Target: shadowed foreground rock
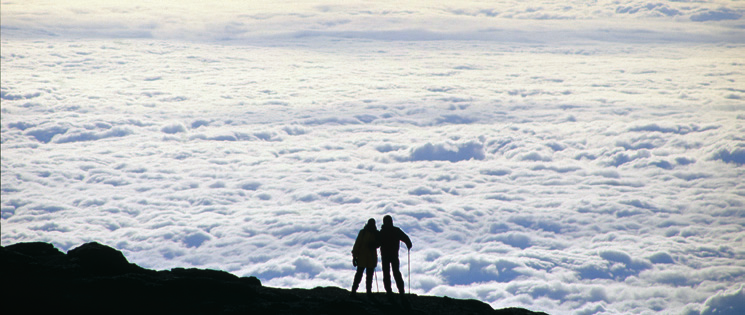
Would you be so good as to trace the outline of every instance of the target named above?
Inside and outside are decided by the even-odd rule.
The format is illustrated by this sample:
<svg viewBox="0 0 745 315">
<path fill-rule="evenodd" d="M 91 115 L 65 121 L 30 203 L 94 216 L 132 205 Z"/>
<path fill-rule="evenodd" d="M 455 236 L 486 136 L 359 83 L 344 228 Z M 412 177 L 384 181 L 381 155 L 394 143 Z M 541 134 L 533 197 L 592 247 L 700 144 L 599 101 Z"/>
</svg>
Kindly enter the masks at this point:
<svg viewBox="0 0 745 315">
<path fill-rule="evenodd" d="M 142 268 L 128 262 L 121 252 L 97 243 L 88 243 L 64 253 L 47 243 L 21 243 L 0 248 L 3 314 L 113 314 L 230 314 L 423 314 L 543 314 L 517 308 L 495 310 L 485 303 L 474 300 L 462 300 L 440 297 L 409 295 L 410 307 L 388 301 L 383 294 L 376 294 L 376 301 L 370 301 L 362 293 L 356 298 L 350 298 L 348 290 L 332 287 L 308 289 L 283 289 L 263 287 L 259 279 L 252 277 L 239 277 L 223 271 L 178 268 L 167 271 L 155 271 Z"/>
</svg>

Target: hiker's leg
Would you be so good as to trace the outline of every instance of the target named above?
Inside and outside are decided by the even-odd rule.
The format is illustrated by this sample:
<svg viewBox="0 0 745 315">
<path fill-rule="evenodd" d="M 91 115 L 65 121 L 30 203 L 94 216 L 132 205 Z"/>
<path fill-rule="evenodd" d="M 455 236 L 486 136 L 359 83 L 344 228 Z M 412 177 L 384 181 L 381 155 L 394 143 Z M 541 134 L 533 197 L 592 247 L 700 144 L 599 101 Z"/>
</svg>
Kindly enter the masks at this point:
<svg viewBox="0 0 745 315">
<path fill-rule="evenodd" d="M 372 287 L 374 272 L 375 271 L 374 267 L 372 268 L 366 268 L 366 292 L 369 293 L 367 294 L 372 293 Z"/>
<path fill-rule="evenodd" d="M 356 292 L 358 288 L 361 281 L 364 269 L 364 267 L 360 266 L 358 266 L 354 277 L 352 289 L 352 292 Z"/>
<path fill-rule="evenodd" d="M 400 262 L 397 256 L 396 258 L 391 260 L 391 266 L 393 270 L 393 276 L 395 280 L 399 293 L 404 294 L 405 292 L 405 288 L 404 281 L 402 275 L 400 271 Z"/>
<path fill-rule="evenodd" d="M 383 278 L 384 286 L 386 293 L 390 293 L 392 292 L 391 283 L 391 279 L 390 272 L 391 262 L 387 257 L 383 257 L 382 260 Z"/>
</svg>

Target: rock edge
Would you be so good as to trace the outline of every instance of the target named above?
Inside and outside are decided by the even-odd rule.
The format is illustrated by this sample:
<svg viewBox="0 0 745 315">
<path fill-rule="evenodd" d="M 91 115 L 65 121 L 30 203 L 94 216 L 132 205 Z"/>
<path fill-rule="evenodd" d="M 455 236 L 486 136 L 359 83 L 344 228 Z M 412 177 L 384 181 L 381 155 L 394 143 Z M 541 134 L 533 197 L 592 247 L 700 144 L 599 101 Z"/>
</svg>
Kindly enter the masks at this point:
<svg viewBox="0 0 745 315">
<path fill-rule="evenodd" d="M 149 270 L 130 263 L 119 250 L 94 242 L 84 244 L 65 253 L 61 252 L 51 244 L 37 242 L 0 246 L 1 276 L 3 288 L 3 314 L 29 314 L 74 312 L 80 314 L 252 314 L 450 314 L 533 315 L 542 314 L 520 308 L 492 309 L 488 304 L 475 300 L 462 300 L 443 297 L 407 295 L 407 303 L 401 303 L 398 298 L 389 299 L 383 294 L 373 294 L 372 300 L 363 294 L 351 298 L 347 290 L 335 287 L 319 287 L 312 289 L 285 289 L 264 287 L 256 277 L 239 277 L 224 271 L 190 268 L 178 268 L 162 271 Z"/>
</svg>

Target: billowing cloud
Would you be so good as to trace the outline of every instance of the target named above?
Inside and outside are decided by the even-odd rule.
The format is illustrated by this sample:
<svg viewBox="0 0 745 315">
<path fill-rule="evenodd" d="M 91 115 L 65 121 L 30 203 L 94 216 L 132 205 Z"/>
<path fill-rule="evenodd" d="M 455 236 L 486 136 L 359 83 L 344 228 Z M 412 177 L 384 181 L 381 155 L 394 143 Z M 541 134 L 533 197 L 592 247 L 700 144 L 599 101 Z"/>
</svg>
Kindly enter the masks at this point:
<svg viewBox="0 0 745 315">
<path fill-rule="evenodd" d="M 402 248 L 400 255 L 414 293 L 480 299 L 496 307 L 521 306 L 554 314 L 655 313 L 706 314 L 738 309 L 745 277 L 743 166 L 744 113 L 742 46 L 737 27 L 743 8 L 734 2 L 631 1 L 587 5 L 583 2 L 457 3 L 306 4 L 285 6 L 242 1 L 233 6 L 162 3 L 38 2 L 2 4 L 2 244 L 45 240 L 64 250 L 94 240 L 122 250 L 130 261 L 148 268 L 199 267 L 257 276 L 267 285 L 284 287 L 351 286 L 351 245 L 367 219 L 390 214 L 415 243 L 410 255 Z"/>
<path fill-rule="evenodd" d="M 654 2 L 636 1 L 588 3 L 584 1 L 510 1 L 493 3 L 478 1 L 443 2 L 413 1 L 403 6 L 399 2 L 389 1 L 378 2 L 373 6 L 366 2 L 346 2 L 342 4 L 326 1 L 297 2 L 293 1 L 224 1 L 219 5 L 212 5 L 199 1 L 168 1 L 155 3 L 147 1 L 105 2 L 79 0 L 75 1 L 39 1 L 4 4 L 2 28 L 4 35 L 116 38 L 178 39 L 220 41 L 252 41 L 270 38 L 292 39 L 325 37 L 359 39 L 418 41 L 443 40 L 490 40 L 504 42 L 586 41 L 590 40 L 615 41 L 730 41 L 743 39 L 736 35 L 737 26 L 727 22 L 742 20 L 745 8 L 736 2 L 722 1 L 693 2 L 675 1 Z"/>
</svg>

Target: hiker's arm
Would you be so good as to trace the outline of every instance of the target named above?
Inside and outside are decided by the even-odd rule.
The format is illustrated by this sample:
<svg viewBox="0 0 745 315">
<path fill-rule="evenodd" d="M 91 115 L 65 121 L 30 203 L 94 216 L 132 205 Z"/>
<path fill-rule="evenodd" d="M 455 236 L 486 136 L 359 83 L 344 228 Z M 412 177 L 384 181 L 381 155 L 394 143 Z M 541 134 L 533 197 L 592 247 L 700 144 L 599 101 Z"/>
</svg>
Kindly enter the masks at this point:
<svg viewBox="0 0 745 315">
<path fill-rule="evenodd" d="M 408 249 L 411 249 L 413 245 L 410 239 L 406 233 L 399 229 L 400 233 L 400 240 L 404 242 L 407 246 Z"/>
</svg>

